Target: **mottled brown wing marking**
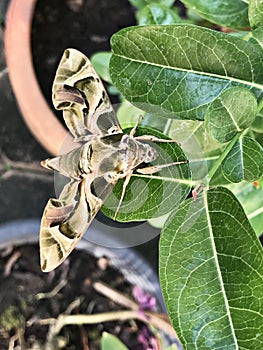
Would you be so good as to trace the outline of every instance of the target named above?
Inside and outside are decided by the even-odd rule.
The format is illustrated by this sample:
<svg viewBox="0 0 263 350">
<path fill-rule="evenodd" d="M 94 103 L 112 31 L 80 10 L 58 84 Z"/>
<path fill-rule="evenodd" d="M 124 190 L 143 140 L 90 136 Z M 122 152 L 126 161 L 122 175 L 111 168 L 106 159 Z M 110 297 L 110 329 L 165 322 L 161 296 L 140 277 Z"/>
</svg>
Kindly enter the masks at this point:
<svg viewBox="0 0 263 350">
<path fill-rule="evenodd" d="M 109 182 L 102 177 L 95 180 L 92 173 L 80 182 L 72 180 L 65 186 L 58 199 L 50 199 L 47 204 L 41 221 L 40 240 L 40 253 L 41 267 L 42 271 L 47 272 L 53 270 L 63 262 L 75 247 L 85 232 L 99 210 L 103 202 L 110 193 L 114 184 Z"/>
<path fill-rule="evenodd" d="M 55 108 L 63 110 L 64 119 L 69 129 L 77 141 L 88 141 L 93 135 L 100 136 L 117 133 L 121 133 L 122 131 L 115 113 L 108 96 L 101 81 L 88 58 L 80 52 L 74 49 L 67 49 L 64 53 L 60 62 L 55 78 L 53 86 L 53 103 Z"/>
<path fill-rule="evenodd" d="M 46 272 L 52 270 L 62 263 L 76 245 L 79 240 L 85 232 L 89 222 L 90 222 L 90 205 L 87 201 L 85 193 L 85 182 L 70 181 L 64 188 L 59 198 L 60 199 L 50 199 L 47 204 L 44 213 L 41 224 L 40 239 L 41 266 L 42 270 Z"/>
</svg>

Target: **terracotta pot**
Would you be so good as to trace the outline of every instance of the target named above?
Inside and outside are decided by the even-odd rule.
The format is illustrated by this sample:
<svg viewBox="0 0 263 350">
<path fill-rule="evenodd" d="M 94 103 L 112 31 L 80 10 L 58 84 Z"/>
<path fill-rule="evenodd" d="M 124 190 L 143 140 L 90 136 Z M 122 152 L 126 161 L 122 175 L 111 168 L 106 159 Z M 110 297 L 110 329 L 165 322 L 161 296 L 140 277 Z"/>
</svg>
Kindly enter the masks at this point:
<svg viewBox="0 0 263 350">
<path fill-rule="evenodd" d="M 60 151 L 61 146 L 67 135 L 67 131 L 58 120 L 47 103 L 40 89 L 34 69 L 31 51 L 31 27 L 34 10 L 37 0 L 11 0 L 7 14 L 5 36 L 5 47 L 6 59 L 11 83 L 19 106 L 26 123 L 32 133 L 36 138 L 45 148 L 49 152 L 53 155 L 58 155 Z"/>
</svg>

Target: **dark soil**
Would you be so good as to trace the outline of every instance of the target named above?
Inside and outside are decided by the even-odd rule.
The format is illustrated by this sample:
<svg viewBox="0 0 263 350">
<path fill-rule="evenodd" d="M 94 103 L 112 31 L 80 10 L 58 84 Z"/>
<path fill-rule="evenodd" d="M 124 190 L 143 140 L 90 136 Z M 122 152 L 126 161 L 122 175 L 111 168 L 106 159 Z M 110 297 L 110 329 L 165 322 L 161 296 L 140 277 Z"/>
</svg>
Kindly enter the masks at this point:
<svg viewBox="0 0 263 350">
<path fill-rule="evenodd" d="M 125 294 L 132 295 L 132 286 L 119 271 L 115 269 L 107 258 L 96 258 L 80 250 L 74 251 L 66 262 L 53 272 L 47 273 L 42 273 L 39 268 L 38 253 L 39 249 L 37 245 L 22 245 L 9 250 L 0 250 L 0 349 L 7 349 L 11 338 L 20 327 L 21 331 L 25 349 L 30 349 L 38 344 L 37 349 L 41 350 L 46 339 L 49 326 L 45 325 L 40 325 L 38 321 L 42 319 L 57 318 L 59 314 L 66 312 L 73 301 L 79 300 L 79 304 L 72 309 L 70 314 L 91 314 L 119 310 L 123 308 L 95 291 L 93 287 L 94 282 L 100 281 Z M 139 321 L 119 321 L 87 326 L 65 326 L 59 335 L 65 339 L 67 344 L 63 349 L 71 350 L 78 349 L 85 349 L 84 344 L 88 338 L 89 350 L 98 350 L 102 332 L 105 331 L 114 334 L 124 341 L 131 350 L 144 350 L 143 345 L 138 342 L 138 335 L 143 326 Z M 66 280 L 66 285 L 53 295 L 46 294 L 46 298 L 38 299 L 39 293 L 49 293 L 59 286 L 62 280 Z"/>
</svg>

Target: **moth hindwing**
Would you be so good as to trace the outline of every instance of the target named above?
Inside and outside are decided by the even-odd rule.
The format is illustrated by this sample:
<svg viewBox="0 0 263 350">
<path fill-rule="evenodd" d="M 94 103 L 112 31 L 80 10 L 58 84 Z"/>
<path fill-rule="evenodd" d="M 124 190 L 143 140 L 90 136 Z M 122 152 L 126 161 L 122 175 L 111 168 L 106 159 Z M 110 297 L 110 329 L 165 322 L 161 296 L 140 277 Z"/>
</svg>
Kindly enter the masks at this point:
<svg viewBox="0 0 263 350">
<path fill-rule="evenodd" d="M 125 189 L 134 170 L 144 174 L 152 174 L 160 170 L 160 167 L 153 166 L 137 169 L 141 164 L 153 162 L 158 156 L 156 150 L 146 141 L 173 142 L 172 140 L 162 140 L 146 135 L 134 137 L 137 125 L 132 129 L 129 136 L 123 133 L 103 85 L 89 60 L 81 53 L 74 49 L 68 49 L 64 53 L 58 67 L 53 85 L 53 101 L 55 108 L 63 110 L 63 117 L 75 141 L 81 142 L 80 146 L 66 153 L 54 158 L 45 160 L 41 164 L 45 167 L 59 172 L 70 180 L 64 187 L 58 199 L 50 199 L 45 207 L 41 222 L 40 233 L 40 255 L 41 269 L 47 272 L 52 270 L 61 264 L 74 248 L 85 232 L 101 206 L 120 178 L 125 178 L 122 195 L 116 212 L 118 211 L 125 192 Z"/>
</svg>

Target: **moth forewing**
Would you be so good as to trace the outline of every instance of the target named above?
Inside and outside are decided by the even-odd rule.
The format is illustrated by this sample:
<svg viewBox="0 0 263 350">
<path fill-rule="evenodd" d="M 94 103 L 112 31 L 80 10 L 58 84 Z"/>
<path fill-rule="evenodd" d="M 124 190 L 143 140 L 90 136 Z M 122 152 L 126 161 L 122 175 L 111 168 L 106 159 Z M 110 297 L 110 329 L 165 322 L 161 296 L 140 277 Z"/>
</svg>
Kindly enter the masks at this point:
<svg viewBox="0 0 263 350">
<path fill-rule="evenodd" d="M 122 132 L 117 117 L 102 83 L 88 58 L 80 52 L 74 49 L 67 49 L 64 53 L 58 67 L 53 85 L 53 103 L 55 108 L 63 110 L 64 119 L 70 131 L 76 140 L 85 141 L 89 140 L 90 136 L 94 135 L 101 136 L 109 134 Z"/>
</svg>

